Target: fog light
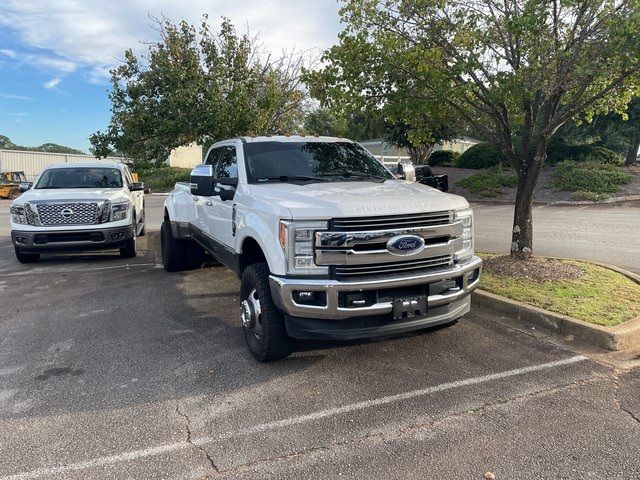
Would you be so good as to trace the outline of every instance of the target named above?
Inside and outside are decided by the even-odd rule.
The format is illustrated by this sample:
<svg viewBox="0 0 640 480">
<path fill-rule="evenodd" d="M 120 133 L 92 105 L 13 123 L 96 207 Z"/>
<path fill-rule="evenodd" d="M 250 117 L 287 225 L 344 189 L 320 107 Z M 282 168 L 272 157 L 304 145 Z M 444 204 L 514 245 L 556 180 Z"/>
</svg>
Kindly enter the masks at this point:
<svg viewBox="0 0 640 480">
<path fill-rule="evenodd" d="M 27 238 L 23 236 L 17 236 L 16 239 L 16 243 L 23 244 L 21 245 L 26 245 L 27 241 Z"/>
<path fill-rule="evenodd" d="M 116 240 L 124 238 L 124 232 L 117 232 L 115 233 L 111 233 L 111 238 L 112 240 Z"/>
<path fill-rule="evenodd" d="M 300 305 L 326 306 L 326 293 L 321 291 L 293 291 L 293 298 L 294 302 Z"/>
</svg>

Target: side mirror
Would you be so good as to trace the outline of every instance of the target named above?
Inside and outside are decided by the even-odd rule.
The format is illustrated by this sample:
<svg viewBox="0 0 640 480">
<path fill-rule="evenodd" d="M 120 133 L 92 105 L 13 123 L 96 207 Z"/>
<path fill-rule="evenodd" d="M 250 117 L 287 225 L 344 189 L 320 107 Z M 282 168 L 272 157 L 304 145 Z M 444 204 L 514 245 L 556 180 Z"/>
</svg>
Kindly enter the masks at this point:
<svg viewBox="0 0 640 480">
<path fill-rule="evenodd" d="M 212 196 L 216 195 L 214 188 L 213 166 L 203 164 L 195 167 L 192 171 L 190 177 L 190 190 L 193 195 L 202 196 Z"/>
<path fill-rule="evenodd" d="M 215 191 L 215 195 L 219 195 L 222 201 L 226 201 L 234 199 L 236 189 L 238 184 L 238 178 L 220 178 L 216 180 Z"/>
<path fill-rule="evenodd" d="M 130 184 L 129 189 L 131 191 L 144 191 L 145 189 L 144 183 L 142 182 L 134 182 Z"/>
<path fill-rule="evenodd" d="M 29 190 L 31 188 L 32 184 L 33 183 L 27 182 L 21 182 L 19 186 L 19 191 L 21 192 L 25 192 Z"/>
</svg>

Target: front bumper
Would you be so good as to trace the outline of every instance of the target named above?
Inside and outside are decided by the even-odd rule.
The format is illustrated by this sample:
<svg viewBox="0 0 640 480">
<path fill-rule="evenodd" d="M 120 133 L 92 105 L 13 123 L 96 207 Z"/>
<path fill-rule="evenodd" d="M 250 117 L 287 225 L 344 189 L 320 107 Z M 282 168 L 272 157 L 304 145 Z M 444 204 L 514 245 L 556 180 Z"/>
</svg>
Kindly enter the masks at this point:
<svg viewBox="0 0 640 480">
<path fill-rule="evenodd" d="M 73 250 L 81 251 L 86 250 L 114 249 L 123 247 L 129 239 L 133 237 L 133 227 L 129 225 L 106 228 L 75 229 L 67 230 L 49 230 L 45 228 L 27 231 L 12 230 L 11 235 L 14 246 L 18 247 L 22 253 Z"/>
<path fill-rule="evenodd" d="M 298 317 L 311 320 L 345 320 L 360 317 L 384 317 L 388 321 L 392 317 L 393 303 L 390 296 L 403 296 L 403 289 L 424 288 L 427 293 L 427 315 L 419 319 L 411 318 L 415 328 L 421 328 L 433 320 L 442 323 L 456 319 L 468 310 L 469 304 L 467 296 L 479 285 L 482 265 L 482 260 L 474 255 L 469 261 L 420 274 L 390 277 L 386 276 L 373 279 L 354 281 L 343 281 L 319 279 L 299 279 L 270 276 L 270 284 L 272 296 L 277 307 L 289 317 Z M 360 307 L 348 306 L 344 304 L 344 295 L 355 292 L 368 292 L 376 299 L 375 303 Z M 323 305 L 315 305 L 301 304 L 294 299 L 294 292 L 324 292 L 326 299 Z M 444 281 L 455 281 L 457 287 L 444 292 L 432 293 L 429 286 Z"/>
</svg>

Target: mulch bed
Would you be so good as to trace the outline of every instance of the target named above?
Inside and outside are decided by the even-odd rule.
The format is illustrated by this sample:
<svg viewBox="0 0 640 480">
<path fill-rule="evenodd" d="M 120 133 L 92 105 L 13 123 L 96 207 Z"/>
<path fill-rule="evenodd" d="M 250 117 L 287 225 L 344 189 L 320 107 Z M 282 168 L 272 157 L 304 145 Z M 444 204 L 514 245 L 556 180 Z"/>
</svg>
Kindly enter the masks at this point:
<svg viewBox="0 0 640 480">
<path fill-rule="evenodd" d="M 540 282 L 552 282 L 562 280 L 574 280 L 585 274 L 581 268 L 575 265 L 558 260 L 538 257 L 533 257 L 526 260 L 521 260 L 513 259 L 509 256 L 497 256 L 484 259 L 483 267 L 485 271 L 498 277 L 506 277 L 523 278 Z"/>
</svg>

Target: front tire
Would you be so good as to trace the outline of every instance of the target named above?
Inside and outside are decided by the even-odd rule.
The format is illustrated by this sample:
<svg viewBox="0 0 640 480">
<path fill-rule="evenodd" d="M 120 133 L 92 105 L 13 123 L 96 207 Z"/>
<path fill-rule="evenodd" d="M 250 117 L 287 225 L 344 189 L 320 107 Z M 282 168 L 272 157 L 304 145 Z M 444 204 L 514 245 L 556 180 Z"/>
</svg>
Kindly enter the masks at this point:
<svg viewBox="0 0 640 480">
<path fill-rule="evenodd" d="M 123 258 L 135 258 L 137 255 L 136 241 L 137 235 L 137 225 L 134 214 L 133 223 L 132 233 L 133 237 L 127 240 L 124 247 L 120 248 L 120 256 Z"/>
<path fill-rule="evenodd" d="M 23 264 L 34 263 L 38 261 L 40 257 L 40 253 L 25 253 L 20 251 L 18 247 L 14 247 L 15 251 L 15 254 L 18 261 Z"/>
<path fill-rule="evenodd" d="M 165 220 L 161 226 L 161 248 L 163 265 L 166 272 L 175 272 L 187 269 L 187 259 L 184 241 L 173 237 L 170 222 Z"/>
<path fill-rule="evenodd" d="M 290 355 L 293 350 L 293 340 L 287 335 L 283 316 L 273 303 L 269 283 L 269 269 L 267 263 L 256 263 L 245 269 L 242 276 L 241 287 L 242 322 L 245 339 L 248 347 L 255 358 L 262 363 L 281 359 Z"/>
</svg>

